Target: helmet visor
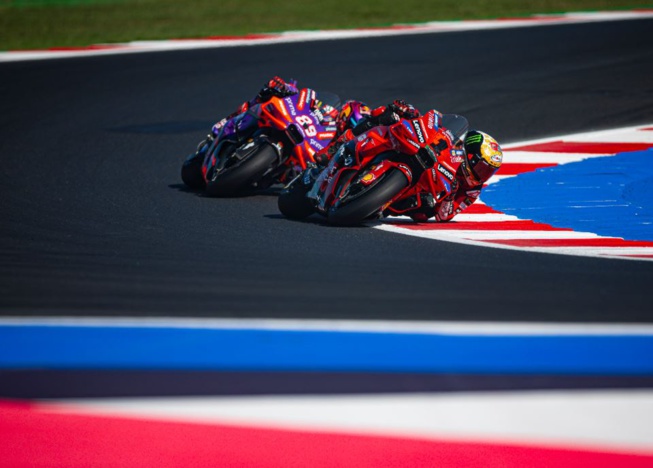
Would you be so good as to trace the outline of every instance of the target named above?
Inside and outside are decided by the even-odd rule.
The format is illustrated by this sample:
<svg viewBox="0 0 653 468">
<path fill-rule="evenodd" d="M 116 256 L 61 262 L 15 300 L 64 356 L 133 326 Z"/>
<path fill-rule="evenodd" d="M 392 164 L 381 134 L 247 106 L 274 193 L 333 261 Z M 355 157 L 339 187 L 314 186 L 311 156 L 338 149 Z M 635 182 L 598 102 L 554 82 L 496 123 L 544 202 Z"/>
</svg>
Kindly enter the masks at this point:
<svg viewBox="0 0 653 468">
<path fill-rule="evenodd" d="M 469 160 L 469 167 L 471 170 L 473 176 L 481 183 L 486 181 L 496 172 L 498 168 L 494 167 L 489 164 L 478 154 L 473 154 Z"/>
</svg>

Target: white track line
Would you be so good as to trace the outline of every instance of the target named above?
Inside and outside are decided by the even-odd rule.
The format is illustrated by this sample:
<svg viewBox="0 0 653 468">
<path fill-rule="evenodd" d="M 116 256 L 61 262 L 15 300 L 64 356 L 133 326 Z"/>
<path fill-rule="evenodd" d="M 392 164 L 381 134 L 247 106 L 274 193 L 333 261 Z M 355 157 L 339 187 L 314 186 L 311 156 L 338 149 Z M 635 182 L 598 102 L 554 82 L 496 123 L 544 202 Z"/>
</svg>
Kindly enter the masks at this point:
<svg viewBox="0 0 653 468">
<path fill-rule="evenodd" d="M 553 15 L 536 15 L 529 17 L 514 19 L 501 19 L 482 21 L 446 21 L 404 25 L 397 25 L 386 28 L 365 28 L 350 30 L 302 31 L 291 31 L 267 34 L 263 37 L 235 39 L 211 39 L 207 38 L 176 40 L 146 41 L 137 41 L 115 44 L 100 44 L 86 48 L 70 50 L 36 50 L 0 52 L 0 62 L 95 56 L 134 53 L 213 48 L 252 46 L 299 42 L 348 39 L 437 33 L 529 27 L 598 22 L 632 20 L 653 18 L 653 11 L 634 11 L 581 12 Z"/>
<path fill-rule="evenodd" d="M 50 411 L 213 424 L 232 424 L 259 427 L 421 438 L 425 439 L 479 441 L 537 444 L 653 453 L 653 432 L 650 425 L 653 420 L 653 390 L 578 390 L 572 391 L 482 392 L 446 394 L 427 394 L 332 396 L 272 396 L 96 399 L 68 401 L 49 406 Z"/>
<path fill-rule="evenodd" d="M 562 323 L 540 322 L 483 322 L 425 321 L 331 320 L 323 319 L 303 320 L 281 319 L 182 318 L 132 317 L 16 317 L 0 317 L 0 326 L 24 327 L 29 326 L 79 327 L 160 328 L 195 329 L 287 330 L 311 331 L 430 334 L 443 334 L 489 336 L 551 336 L 578 335 L 583 336 L 604 335 L 653 336 L 653 324 L 641 323 Z"/>
</svg>

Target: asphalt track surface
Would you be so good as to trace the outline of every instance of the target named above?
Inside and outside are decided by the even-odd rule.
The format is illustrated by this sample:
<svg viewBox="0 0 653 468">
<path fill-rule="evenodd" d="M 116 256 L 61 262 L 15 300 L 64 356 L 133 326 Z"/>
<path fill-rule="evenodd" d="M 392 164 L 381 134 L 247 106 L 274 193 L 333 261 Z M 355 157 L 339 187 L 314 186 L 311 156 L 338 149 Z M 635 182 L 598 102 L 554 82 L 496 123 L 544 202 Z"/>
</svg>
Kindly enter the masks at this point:
<svg viewBox="0 0 653 468">
<path fill-rule="evenodd" d="M 279 215 L 274 192 L 241 198 L 211 199 L 184 189 L 179 176 L 181 162 L 217 119 L 231 112 L 273 75 L 298 78 L 302 84 L 379 105 L 402 97 L 424 110 L 431 107 L 467 116 L 473 125 L 505 143 L 569 133 L 649 123 L 653 107 L 653 20 L 604 23 L 216 49 L 0 64 L 0 315 L 260 317 L 431 320 L 653 322 L 653 268 L 649 262 L 585 258 L 481 248 L 397 235 L 367 228 L 333 228 L 319 221 L 293 223 Z"/>
</svg>

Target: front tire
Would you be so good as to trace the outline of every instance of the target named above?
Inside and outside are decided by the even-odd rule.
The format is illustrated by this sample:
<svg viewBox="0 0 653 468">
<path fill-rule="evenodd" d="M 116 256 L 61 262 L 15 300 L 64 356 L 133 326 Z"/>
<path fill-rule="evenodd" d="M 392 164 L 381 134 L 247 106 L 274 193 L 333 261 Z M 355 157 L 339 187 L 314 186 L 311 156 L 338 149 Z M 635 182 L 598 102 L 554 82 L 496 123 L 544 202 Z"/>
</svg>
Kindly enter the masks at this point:
<svg viewBox="0 0 653 468">
<path fill-rule="evenodd" d="M 310 189 L 311 185 L 304 184 L 301 178 L 292 184 L 279 195 L 278 202 L 278 207 L 281 213 L 287 218 L 295 220 L 302 220 L 314 213 L 314 207 L 312 201 L 305 196 Z"/>
<path fill-rule="evenodd" d="M 205 153 L 197 153 L 189 155 L 182 165 L 181 172 L 181 178 L 185 185 L 192 189 L 197 190 L 204 188 L 206 183 L 202 173 L 202 166 Z"/>
<path fill-rule="evenodd" d="M 347 195 L 342 199 L 338 205 L 330 209 L 328 213 L 328 223 L 342 226 L 359 224 L 371 216 L 375 214 L 385 205 L 410 184 L 407 178 L 401 171 L 395 169 L 391 169 L 377 182 L 373 185 L 363 188 L 354 194 Z"/>
<path fill-rule="evenodd" d="M 207 182 L 206 189 L 207 193 L 211 196 L 231 196 L 248 188 L 253 183 L 259 180 L 269 168 L 271 168 L 278 158 L 276 150 L 274 147 L 268 144 L 263 144 L 254 152 L 246 157 L 242 162 L 235 164 L 220 171 L 215 171 Z"/>
</svg>

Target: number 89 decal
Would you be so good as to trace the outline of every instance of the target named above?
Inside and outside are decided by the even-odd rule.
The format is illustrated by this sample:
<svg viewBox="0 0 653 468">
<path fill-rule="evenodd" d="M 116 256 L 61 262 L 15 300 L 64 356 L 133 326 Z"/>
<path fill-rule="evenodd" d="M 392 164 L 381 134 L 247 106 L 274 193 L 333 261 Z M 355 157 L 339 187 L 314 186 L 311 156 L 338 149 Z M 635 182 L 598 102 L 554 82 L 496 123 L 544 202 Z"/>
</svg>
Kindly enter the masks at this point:
<svg viewBox="0 0 653 468">
<path fill-rule="evenodd" d="M 313 120 L 309 116 L 305 115 L 298 115 L 295 119 L 298 124 L 304 129 L 304 133 L 309 137 L 313 137 L 317 134 L 317 130 L 313 124 Z"/>
</svg>

